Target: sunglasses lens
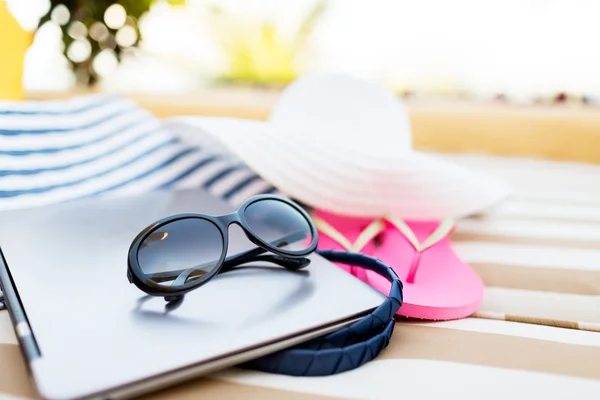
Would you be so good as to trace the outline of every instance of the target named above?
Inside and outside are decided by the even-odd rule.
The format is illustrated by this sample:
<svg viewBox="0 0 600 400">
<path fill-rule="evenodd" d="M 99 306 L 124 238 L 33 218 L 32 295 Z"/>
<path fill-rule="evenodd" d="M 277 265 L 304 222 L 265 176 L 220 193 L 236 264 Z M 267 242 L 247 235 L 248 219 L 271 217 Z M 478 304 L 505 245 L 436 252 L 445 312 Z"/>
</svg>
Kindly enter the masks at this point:
<svg viewBox="0 0 600 400">
<path fill-rule="evenodd" d="M 292 206 L 282 201 L 271 199 L 265 199 L 253 203 L 248 206 L 245 211 L 245 216 L 246 222 L 251 231 L 259 238 L 277 248 L 287 248 L 298 251 L 306 249 L 311 243 L 313 238 L 311 226 L 305 217 L 297 210 Z"/>
<path fill-rule="evenodd" d="M 205 275 L 215 270 L 223 251 L 223 238 L 220 230 L 215 224 L 207 220 L 199 218 L 185 218 L 168 223 L 157 228 L 145 237 L 139 248 L 137 256 L 139 266 L 147 278 L 158 284 L 173 287 L 180 286 L 200 279 Z"/>
</svg>

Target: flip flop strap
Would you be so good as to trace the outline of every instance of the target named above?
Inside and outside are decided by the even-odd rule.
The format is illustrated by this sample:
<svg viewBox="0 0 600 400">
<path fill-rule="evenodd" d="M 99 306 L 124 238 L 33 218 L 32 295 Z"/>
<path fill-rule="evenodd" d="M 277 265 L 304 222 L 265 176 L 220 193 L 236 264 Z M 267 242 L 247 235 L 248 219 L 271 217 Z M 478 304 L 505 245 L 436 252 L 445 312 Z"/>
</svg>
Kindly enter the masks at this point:
<svg viewBox="0 0 600 400">
<path fill-rule="evenodd" d="M 441 222 L 435 230 L 425 241 L 421 243 L 412 230 L 403 220 L 390 214 L 385 214 L 383 219 L 377 219 L 370 223 L 359 235 L 353 243 L 334 227 L 326 221 L 318 217 L 312 217 L 314 223 L 318 230 L 336 242 L 348 251 L 355 252 L 360 252 L 368 243 L 385 230 L 385 226 L 384 219 L 391 223 L 397 229 L 401 232 L 417 252 L 422 252 L 433 246 L 440 241 L 450 233 L 455 225 L 453 219 L 446 219 Z"/>
<path fill-rule="evenodd" d="M 414 283 L 420 264 L 422 253 L 433 246 L 447 236 L 454 227 L 454 221 L 451 219 L 444 219 L 431 234 L 421 243 L 414 232 L 406 222 L 386 212 L 383 218 L 375 220 L 364 229 L 359 235 L 353 244 L 340 232 L 327 222 L 317 217 L 313 217 L 316 226 L 319 231 L 337 242 L 344 247 L 347 251 L 359 252 L 372 240 L 387 228 L 383 220 L 387 221 L 400 231 L 415 250 L 409 269 L 407 276 L 404 278 L 407 283 Z M 350 271 L 356 275 L 353 270 Z"/>
<path fill-rule="evenodd" d="M 296 376 L 326 376 L 354 369 L 375 358 L 389 343 L 394 327 L 394 316 L 402 304 L 402 283 L 392 269 L 381 261 L 362 254 L 327 250 L 316 252 L 330 261 L 347 264 L 371 270 L 382 276 L 392 283 L 387 299 L 369 315 L 337 331 L 294 347 L 259 358 L 242 365 L 242 367 L 273 373 Z"/>
<path fill-rule="evenodd" d="M 313 216 L 312 219 L 319 231 L 335 241 L 348 251 L 353 252 L 360 252 L 368 243 L 385 230 L 385 224 L 381 219 L 377 219 L 370 223 L 359 235 L 353 243 L 334 227 L 326 221 L 318 217 Z"/>
<path fill-rule="evenodd" d="M 389 214 L 385 214 L 384 218 L 403 234 L 411 244 L 417 252 L 422 252 L 433 246 L 440 241 L 450 233 L 454 227 L 454 221 L 451 219 L 446 219 L 441 222 L 425 241 L 421 242 L 418 239 L 411 228 L 401 219 Z"/>
</svg>

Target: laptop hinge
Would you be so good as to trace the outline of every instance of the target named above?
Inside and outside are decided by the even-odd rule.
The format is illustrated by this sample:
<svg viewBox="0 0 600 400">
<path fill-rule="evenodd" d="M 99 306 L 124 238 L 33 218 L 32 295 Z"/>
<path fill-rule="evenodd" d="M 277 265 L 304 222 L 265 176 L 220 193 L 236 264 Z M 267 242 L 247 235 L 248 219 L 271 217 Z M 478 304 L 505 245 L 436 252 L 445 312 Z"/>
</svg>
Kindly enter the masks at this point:
<svg viewBox="0 0 600 400">
<path fill-rule="evenodd" d="M 6 305 L 5 303 L 4 296 L 2 295 L 0 295 L 0 311 L 6 309 Z"/>
</svg>

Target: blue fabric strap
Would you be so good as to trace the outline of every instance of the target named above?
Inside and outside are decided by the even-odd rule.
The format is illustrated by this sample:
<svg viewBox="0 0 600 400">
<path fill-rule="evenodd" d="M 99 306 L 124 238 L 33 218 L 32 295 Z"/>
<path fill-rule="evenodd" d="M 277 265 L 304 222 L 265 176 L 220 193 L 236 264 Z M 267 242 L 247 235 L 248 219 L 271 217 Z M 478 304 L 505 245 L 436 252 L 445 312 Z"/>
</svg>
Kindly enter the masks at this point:
<svg viewBox="0 0 600 400">
<path fill-rule="evenodd" d="M 241 366 L 248 368 L 273 373 L 297 376 L 321 376 L 330 375 L 354 369 L 375 358 L 388 344 L 394 328 L 394 316 L 402 304 L 402 283 L 392 269 L 379 260 L 362 254 L 327 250 L 316 252 L 330 261 L 366 268 L 386 278 L 392 285 L 387 299 L 369 315 L 340 330 L 302 344 L 251 361 Z"/>
</svg>

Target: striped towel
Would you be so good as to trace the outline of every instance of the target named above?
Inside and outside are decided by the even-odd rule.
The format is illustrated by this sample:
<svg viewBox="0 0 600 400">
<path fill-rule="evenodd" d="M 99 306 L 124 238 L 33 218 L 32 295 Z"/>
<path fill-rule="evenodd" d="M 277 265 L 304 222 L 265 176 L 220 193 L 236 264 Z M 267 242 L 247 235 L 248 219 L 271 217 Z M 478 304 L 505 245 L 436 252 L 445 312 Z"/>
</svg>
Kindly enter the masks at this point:
<svg viewBox="0 0 600 400">
<path fill-rule="evenodd" d="M 199 147 L 183 140 L 159 119 L 129 100 L 114 96 L 99 95 L 52 101 L 0 102 L 0 211 L 39 206 L 91 196 L 115 196 L 132 195 L 156 189 L 167 188 L 179 189 L 204 187 L 215 196 L 225 198 L 234 205 L 255 194 L 275 191 L 273 187 L 261 179 L 236 158 L 209 147 Z"/>
</svg>

